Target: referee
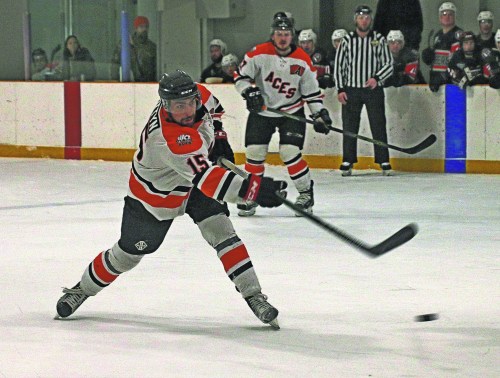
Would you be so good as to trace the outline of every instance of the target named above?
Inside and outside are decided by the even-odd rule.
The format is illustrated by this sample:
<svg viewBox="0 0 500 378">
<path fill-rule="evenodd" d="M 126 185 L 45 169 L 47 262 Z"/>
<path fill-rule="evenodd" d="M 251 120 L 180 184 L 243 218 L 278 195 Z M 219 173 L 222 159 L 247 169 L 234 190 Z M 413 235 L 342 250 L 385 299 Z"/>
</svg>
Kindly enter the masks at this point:
<svg viewBox="0 0 500 378">
<path fill-rule="evenodd" d="M 358 135 L 362 108 L 364 104 L 367 110 L 371 132 L 374 139 L 387 143 L 386 119 L 385 114 L 385 97 L 383 88 L 378 84 L 392 75 L 393 71 L 393 59 L 385 39 L 380 33 L 371 30 L 372 18 L 372 10 L 367 5 L 361 5 L 356 8 L 354 18 L 356 30 L 347 34 L 342 40 L 336 53 L 334 74 L 338 89 L 338 99 L 342 106 L 342 120 L 344 130 Z M 340 167 L 343 176 L 351 176 L 353 164 L 357 162 L 357 139 L 343 135 L 343 162 Z M 388 149 L 374 144 L 375 162 L 380 164 L 384 175 L 392 175 L 389 157 Z"/>
</svg>

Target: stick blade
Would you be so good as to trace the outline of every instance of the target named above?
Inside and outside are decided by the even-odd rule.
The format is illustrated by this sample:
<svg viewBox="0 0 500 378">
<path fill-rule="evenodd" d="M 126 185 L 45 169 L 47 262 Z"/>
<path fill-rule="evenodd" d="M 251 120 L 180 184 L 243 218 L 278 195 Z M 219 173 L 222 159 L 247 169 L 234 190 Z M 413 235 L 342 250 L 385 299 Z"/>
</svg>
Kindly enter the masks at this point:
<svg viewBox="0 0 500 378">
<path fill-rule="evenodd" d="M 415 154 L 429 147 L 436 142 L 437 138 L 435 134 L 431 134 L 419 144 L 413 147 L 402 149 L 402 151 L 408 154 Z"/>
<path fill-rule="evenodd" d="M 411 223 L 404 227 L 394 234 L 385 240 L 378 244 L 370 248 L 366 251 L 371 257 L 375 258 L 380 256 L 398 247 L 412 239 L 418 232 L 418 227 L 416 223 Z"/>
</svg>

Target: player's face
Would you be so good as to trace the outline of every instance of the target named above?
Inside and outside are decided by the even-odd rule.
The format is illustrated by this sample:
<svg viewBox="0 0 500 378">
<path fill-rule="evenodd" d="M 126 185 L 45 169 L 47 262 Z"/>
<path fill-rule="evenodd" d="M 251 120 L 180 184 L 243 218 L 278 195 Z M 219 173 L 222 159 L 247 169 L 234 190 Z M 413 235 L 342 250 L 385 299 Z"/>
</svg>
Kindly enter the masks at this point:
<svg viewBox="0 0 500 378">
<path fill-rule="evenodd" d="M 439 18 L 441 26 L 446 27 L 451 27 L 455 25 L 455 12 L 447 10 L 448 11 L 442 11 Z"/>
<path fill-rule="evenodd" d="M 213 62 L 217 62 L 222 56 L 222 51 L 220 47 L 218 46 L 211 46 L 210 49 L 210 55 L 211 59 Z"/>
<path fill-rule="evenodd" d="M 338 49 L 341 43 L 341 39 L 335 39 L 333 42 L 333 47 L 334 45 L 335 49 Z"/>
<path fill-rule="evenodd" d="M 237 65 L 235 64 L 229 64 L 231 65 L 222 66 L 223 71 L 228 75 L 232 77 L 237 68 Z"/>
<path fill-rule="evenodd" d="M 315 49 L 314 43 L 312 40 L 308 40 L 306 41 L 300 41 L 299 44 L 302 49 L 304 49 L 310 56 L 314 51 L 314 47 Z"/>
<path fill-rule="evenodd" d="M 356 26 L 359 31 L 363 32 L 367 32 L 370 28 L 371 22 L 372 22 L 372 18 L 370 15 L 366 14 L 361 14 L 356 16 Z"/>
<path fill-rule="evenodd" d="M 462 48 L 464 52 L 470 52 L 474 51 L 475 46 L 475 42 L 472 40 L 466 40 L 468 41 L 464 41 L 463 44 Z"/>
<path fill-rule="evenodd" d="M 402 41 L 396 40 L 392 40 L 388 42 L 390 51 L 394 54 L 398 54 L 401 50 L 403 46 L 403 45 Z"/>
<path fill-rule="evenodd" d="M 490 20 L 483 20 L 479 22 L 480 33 L 483 34 L 487 34 L 491 33 L 493 25 L 492 21 Z"/>
<path fill-rule="evenodd" d="M 272 39 L 278 51 L 287 51 L 290 46 L 292 42 L 293 36 L 291 31 L 289 30 L 275 30 L 272 36 Z"/>
<path fill-rule="evenodd" d="M 183 126 L 191 126 L 194 124 L 196 111 L 197 110 L 198 100 L 197 96 L 193 96 L 185 99 L 172 100 L 170 101 L 169 112 L 175 122 Z"/>
</svg>

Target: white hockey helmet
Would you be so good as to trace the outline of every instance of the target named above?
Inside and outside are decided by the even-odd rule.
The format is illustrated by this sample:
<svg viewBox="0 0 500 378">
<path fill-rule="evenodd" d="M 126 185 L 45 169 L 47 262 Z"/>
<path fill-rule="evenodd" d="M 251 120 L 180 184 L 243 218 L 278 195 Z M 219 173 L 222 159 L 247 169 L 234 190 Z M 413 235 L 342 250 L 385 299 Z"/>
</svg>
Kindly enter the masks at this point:
<svg viewBox="0 0 500 378">
<path fill-rule="evenodd" d="M 441 14 L 441 12 L 448 11 L 453 11 L 455 14 L 457 10 L 455 4 L 451 2 L 445 2 L 441 4 L 439 8 L 439 14 Z"/>
<path fill-rule="evenodd" d="M 311 29 L 305 29 L 301 31 L 298 37 L 298 41 L 300 42 L 309 41 L 309 40 L 313 41 L 314 44 L 316 44 L 317 38 L 317 36 L 315 32 Z"/>
<path fill-rule="evenodd" d="M 387 41 L 402 41 L 404 44 L 404 37 L 403 33 L 399 30 L 390 30 L 388 34 L 387 35 Z"/>
<path fill-rule="evenodd" d="M 214 46 L 218 46 L 221 50 L 222 55 L 225 55 L 226 53 L 227 47 L 226 43 L 219 39 L 214 39 L 209 43 L 209 47 Z"/>
<path fill-rule="evenodd" d="M 500 43 L 500 29 L 498 29 L 495 35 L 495 41 L 496 43 Z"/>
<path fill-rule="evenodd" d="M 334 30 L 331 37 L 332 41 L 332 42 L 336 40 L 340 39 L 347 35 L 347 31 L 344 29 L 338 29 Z"/>
<path fill-rule="evenodd" d="M 221 64 L 223 67 L 233 65 L 233 64 L 237 66 L 239 63 L 239 61 L 236 55 L 231 53 L 228 54 L 223 56 L 221 63 Z"/>
<path fill-rule="evenodd" d="M 478 22 L 485 21 L 492 21 L 494 20 L 494 16 L 492 12 L 490 11 L 482 11 L 478 14 L 477 19 Z"/>
</svg>

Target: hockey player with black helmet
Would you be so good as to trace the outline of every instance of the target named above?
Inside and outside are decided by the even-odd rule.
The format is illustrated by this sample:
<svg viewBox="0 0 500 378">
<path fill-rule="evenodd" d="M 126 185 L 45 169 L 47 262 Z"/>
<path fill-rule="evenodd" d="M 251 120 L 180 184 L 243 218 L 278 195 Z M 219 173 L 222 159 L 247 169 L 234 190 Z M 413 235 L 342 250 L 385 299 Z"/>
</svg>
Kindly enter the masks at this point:
<svg viewBox="0 0 500 378">
<path fill-rule="evenodd" d="M 282 204 L 276 194 L 286 188 L 286 182 L 251 174 L 248 181 L 212 163 L 208 156 L 214 144 L 214 122 L 219 120 L 224 111 L 217 98 L 204 86 L 194 82 L 187 73 L 178 70 L 161 76 L 158 93 L 160 97 L 141 135 L 139 146 L 134 156 L 129 181 L 129 188 L 123 212 L 120 240 L 109 249 L 98 254 L 83 272 L 80 282 L 71 289 L 65 288 L 56 306 L 58 317 L 63 318 L 71 316 L 86 299 L 97 294 L 122 274 L 136 267 L 145 255 L 153 253 L 160 247 L 175 218 L 187 213 L 198 227 L 203 237 L 215 250 L 228 276 L 255 314 L 262 322 L 278 328 L 277 317 L 279 311 L 269 303 L 261 288 L 246 247 L 233 228 L 225 202 L 255 201 L 263 207 L 275 207 Z M 189 247 L 189 236 L 185 244 Z"/>
<path fill-rule="evenodd" d="M 448 67 L 453 83 L 457 85 L 461 88 L 478 84 L 486 84 L 487 80 L 483 74 L 483 61 L 481 57 L 481 53 L 476 44 L 476 38 L 472 31 L 468 31 L 460 34 L 459 38 L 460 42 L 460 49 L 454 53 L 448 65 Z"/>
<path fill-rule="evenodd" d="M 271 27 L 271 40 L 256 46 L 246 54 L 236 74 L 235 83 L 236 90 L 242 95 L 250 112 L 247 122 L 245 134 L 246 158 L 245 169 L 252 174 L 263 175 L 265 170 L 265 161 L 272 136 L 277 130 L 280 136 L 279 147 L 280 157 L 284 163 L 291 179 L 299 193 L 295 204 L 310 213 L 314 204 L 313 183 L 307 162 L 303 159 L 302 152 L 305 140 L 306 124 L 263 109 L 263 106 L 304 117 L 304 104 L 307 104 L 316 122 L 314 128 L 319 133 L 327 134 L 332 123 L 327 110 L 323 105 L 323 95 L 318 85 L 315 68 L 308 54 L 293 43 L 294 29 L 292 21 L 285 17 L 275 17 Z M 256 203 L 249 201 L 245 204 L 238 206 L 240 216 L 250 216 L 255 214 Z"/>
</svg>

